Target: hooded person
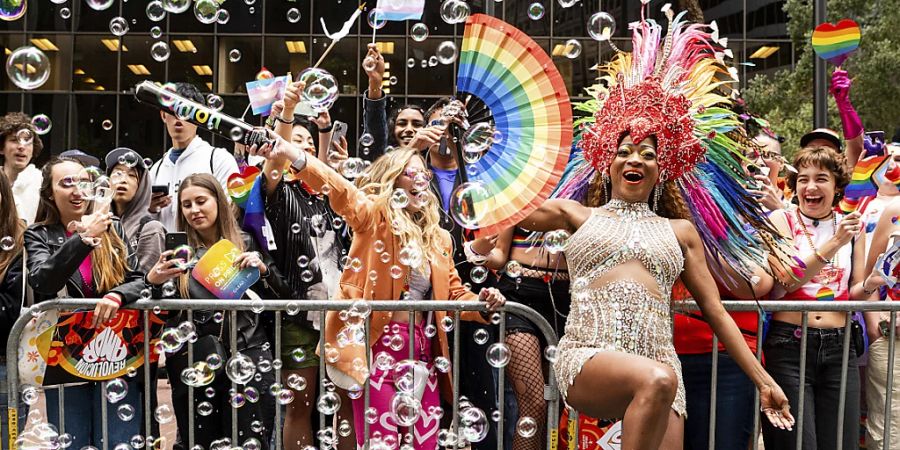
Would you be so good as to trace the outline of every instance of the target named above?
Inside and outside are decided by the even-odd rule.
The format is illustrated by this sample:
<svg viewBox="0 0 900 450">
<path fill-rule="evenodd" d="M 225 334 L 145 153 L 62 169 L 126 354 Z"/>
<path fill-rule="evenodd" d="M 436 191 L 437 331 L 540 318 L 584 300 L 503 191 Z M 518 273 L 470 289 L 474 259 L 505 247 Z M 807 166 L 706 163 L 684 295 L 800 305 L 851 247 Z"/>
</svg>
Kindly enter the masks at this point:
<svg viewBox="0 0 900 450">
<path fill-rule="evenodd" d="M 121 147 L 109 152 L 105 159 L 107 173 L 114 191 L 111 207 L 113 212 L 119 216 L 125 232 L 129 252 L 135 253 L 139 262 L 139 270 L 145 273 L 157 262 L 164 248 L 166 230 L 162 223 L 152 218 L 148 210 L 151 197 L 151 181 L 147 174 L 147 167 L 141 155 L 132 149 Z"/>
</svg>

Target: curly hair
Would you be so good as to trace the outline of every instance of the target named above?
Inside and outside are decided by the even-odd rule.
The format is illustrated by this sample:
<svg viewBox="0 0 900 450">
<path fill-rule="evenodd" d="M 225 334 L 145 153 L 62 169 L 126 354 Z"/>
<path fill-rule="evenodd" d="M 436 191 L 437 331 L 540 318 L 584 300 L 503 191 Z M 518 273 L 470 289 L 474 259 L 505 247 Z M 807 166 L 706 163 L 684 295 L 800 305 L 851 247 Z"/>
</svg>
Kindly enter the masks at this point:
<svg viewBox="0 0 900 450">
<path fill-rule="evenodd" d="M 33 136 L 32 146 L 33 146 L 32 160 L 43 150 L 43 144 L 32 123 L 32 118 L 24 113 L 18 112 L 12 112 L 0 117 L 0 140 L 5 141 L 9 135 L 13 135 L 23 129 L 27 129 L 31 131 Z M 3 162 L 1 154 L 0 156 L 0 163 Z"/>
<path fill-rule="evenodd" d="M 845 156 L 834 149 L 830 147 L 822 146 L 809 146 L 800 150 L 794 157 L 792 164 L 798 171 L 806 167 L 817 167 L 831 172 L 835 179 L 835 195 L 831 206 L 836 206 L 842 198 L 844 189 L 850 182 L 850 174 L 847 170 L 845 164 Z M 788 173 L 787 184 L 791 191 L 796 192 L 797 178 L 798 174 L 792 171 Z"/>
</svg>

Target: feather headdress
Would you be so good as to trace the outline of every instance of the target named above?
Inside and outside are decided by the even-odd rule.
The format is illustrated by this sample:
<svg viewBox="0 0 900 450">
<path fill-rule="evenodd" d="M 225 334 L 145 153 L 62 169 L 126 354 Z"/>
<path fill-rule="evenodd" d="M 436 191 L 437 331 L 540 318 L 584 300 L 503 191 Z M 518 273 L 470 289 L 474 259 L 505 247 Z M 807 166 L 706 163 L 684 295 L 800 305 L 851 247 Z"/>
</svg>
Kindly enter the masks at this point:
<svg viewBox="0 0 900 450">
<path fill-rule="evenodd" d="M 574 107 L 591 115 L 575 122 L 579 151 L 574 152 L 553 197 L 585 201 L 590 182 L 597 174 L 607 174 L 622 135 L 629 134 L 636 143 L 651 135 L 656 137 L 660 181 L 674 181 L 687 205 L 713 264 L 723 261 L 749 280 L 753 277 L 750 262 L 769 270 L 782 282 L 802 275 L 801 263 L 774 228 L 757 202 L 746 190 L 751 180 L 741 166 L 742 148 L 750 145 L 737 114 L 729 108 L 737 72 L 725 65 L 724 58 L 730 54 L 714 25 L 686 23 L 683 12 L 676 17 L 667 7 L 668 33 L 663 34 L 661 26 L 651 19 L 632 23 L 632 53 L 620 52 L 607 64 L 599 68 L 599 82 L 587 90 L 593 99 Z"/>
</svg>

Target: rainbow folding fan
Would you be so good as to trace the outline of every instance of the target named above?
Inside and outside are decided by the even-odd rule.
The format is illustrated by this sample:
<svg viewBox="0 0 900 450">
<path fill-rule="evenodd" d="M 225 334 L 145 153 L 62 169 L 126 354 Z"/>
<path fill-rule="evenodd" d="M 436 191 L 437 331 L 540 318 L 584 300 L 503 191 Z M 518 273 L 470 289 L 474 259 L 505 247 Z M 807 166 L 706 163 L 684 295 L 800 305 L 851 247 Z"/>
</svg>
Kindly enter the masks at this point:
<svg viewBox="0 0 900 450">
<path fill-rule="evenodd" d="M 466 167 L 470 182 L 481 182 L 487 189 L 487 194 L 468 203 L 478 221 L 462 225 L 475 230 L 478 236 L 492 235 L 516 224 L 540 206 L 549 196 L 558 182 L 566 165 L 573 137 L 572 110 L 564 81 L 550 58 L 529 36 L 507 23 L 488 15 L 474 14 L 467 20 L 461 51 L 457 83 L 458 97 L 466 103 L 470 121 L 474 127 L 478 122 L 491 121 L 502 139 L 495 139 L 481 158 Z"/>
</svg>

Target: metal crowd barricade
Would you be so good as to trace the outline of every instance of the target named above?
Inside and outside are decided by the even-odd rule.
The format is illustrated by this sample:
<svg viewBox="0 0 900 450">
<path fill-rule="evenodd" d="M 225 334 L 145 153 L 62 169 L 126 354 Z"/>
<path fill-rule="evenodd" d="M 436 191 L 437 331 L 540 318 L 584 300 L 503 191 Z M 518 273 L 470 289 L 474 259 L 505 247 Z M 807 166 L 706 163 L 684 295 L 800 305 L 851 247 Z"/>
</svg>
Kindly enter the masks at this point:
<svg viewBox="0 0 900 450">
<path fill-rule="evenodd" d="M 319 320 L 320 330 L 325 328 L 325 311 L 338 311 L 350 309 L 356 301 L 273 300 L 254 301 L 248 300 L 143 300 L 127 305 L 128 309 L 142 310 L 144 329 L 149 329 L 150 310 L 187 311 L 186 320 L 191 320 L 192 310 L 226 310 L 235 324 L 238 311 L 258 310 L 275 311 L 275 341 L 272 356 L 274 360 L 281 356 L 282 311 L 323 311 Z M 97 299 L 58 299 L 39 303 L 24 310 L 12 328 L 6 350 L 8 365 L 8 423 L 9 437 L 8 448 L 15 450 L 18 436 L 18 402 L 20 394 L 18 366 L 18 343 L 27 324 L 35 313 L 55 309 L 65 311 L 88 308 L 93 309 Z M 366 301 L 372 311 L 408 311 L 412 320 L 416 312 L 445 311 L 453 317 L 452 380 L 453 401 L 451 426 L 454 436 L 459 436 L 459 381 L 460 313 L 464 311 L 486 312 L 485 303 L 470 301 Z M 549 323 L 533 309 L 517 303 L 509 302 L 500 311 L 500 334 L 497 342 L 505 342 L 505 313 L 512 312 L 534 322 L 544 335 L 548 345 L 557 345 L 557 337 Z M 555 450 L 559 417 L 559 398 L 555 377 L 549 374 L 544 396 L 547 401 L 547 448 Z M 144 359 L 143 432 L 145 437 L 151 435 L 151 421 L 154 415 L 151 411 L 149 389 L 156 389 L 151 383 L 149 358 Z M 194 387 L 188 387 L 188 408 L 189 426 L 182 438 L 186 448 L 192 448 L 195 442 L 194 417 Z M 497 406 L 502 417 L 497 425 L 498 432 L 497 449 L 503 450 L 504 370 L 500 370 Z M 110 450 L 116 443 L 109 443 L 107 424 L 106 382 L 102 382 L 101 416 L 103 441 L 100 450 Z M 276 404 L 273 434 L 276 449 L 282 448 L 281 406 Z M 237 409 L 231 408 L 232 446 L 239 445 Z M 231 355 L 237 352 L 237 329 L 230 327 L 229 339 Z M 358 431 L 361 427 L 365 437 L 364 442 L 369 442 L 369 422 L 355 424 Z M 319 386 L 326 377 L 324 356 L 319 367 Z M 150 355 L 150 335 L 144 334 L 144 355 Z M 59 387 L 59 410 L 64 411 L 64 387 Z M 365 322 L 365 336 L 368 342 L 372 320 L 370 315 Z M 188 365 L 193 365 L 195 357 L 192 346 L 188 344 Z M 59 435 L 66 433 L 64 414 L 60 414 Z M 365 407 L 369 408 L 369 382 L 364 387 Z M 273 368 L 277 384 L 281 382 L 281 367 Z M 326 426 L 326 415 L 319 412 L 320 430 Z M 409 350 L 411 359 L 415 349 L 415 339 L 409 339 Z M 370 369 L 373 362 L 370 355 L 367 362 Z M 320 333 L 320 349 L 324 339 Z M 168 373 L 170 378 L 181 374 Z M 146 445 L 149 449 L 153 443 L 148 441 Z M 333 434 L 337 438 L 337 426 Z M 490 413 L 486 412 L 488 421 Z"/>
<path fill-rule="evenodd" d="M 900 302 L 874 302 L 856 301 L 832 302 L 798 301 L 724 301 L 725 308 L 731 312 L 744 311 L 756 312 L 762 320 L 763 312 L 789 311 L 802 313 L 800 354 L 806 354 L 809 311 L 832 311 L 848 313 L 848 320 L 844 330 L 841 386 L 836 435 L 837 448 L 842 449 L 844 404 L 851 339 L 849 314 L 858 311 L 900 311 Z M 149 311 L 154 309 L 187 311 L 189 321 L 192 309 L 215 310 L 228 310 L 234 322 L 238 311 L 263 309 L 275 312 L 276 317 L 273 359 L 281 356 L 281 312 L 289 309 L 302 311 L 337 311 L 349 309 L 355 301 L 321 301 L 267 300 L 260 303 L 252 301 L 168 300 L 142 300 L 127 306 L 131 309 L 143 310 L 144 329 L 149 329 Z M 9 447 L 14 450 L 17 432 L 19 387 L 17 359 L 18 341 L 33 313 L 53 309 L 69 310 L 94 307 L 96 299 L 66 299 L 43 302 L 25 310 L 12 329 L 7 347 L 9 402 Z M 484 303 L 451 301 L 368 301 L 372 311 L 409 311 L 412 319 L 414 312 L 445 311 L 452 314 L 454 330 L 459 330 L 460 311 L 485 311 Z M 556 450 L 559 420 L 559 393 L 555 378 L 551 372 L 546 379 L 545 396 L 547 403 L 546 449 Z M 532 320 L 543 333 L 548 345 L 557 345 L 557 337 L 547 321 L 530 308 L 510 301 L 499 313 L 500 343 L 505 341 L 505 313 L 512 312 Z M 718 341 L 714 336 L 713 346 L 710 401 L 709 449 L 715 449 L 717 379 L 718 371 Z M 452 425 L 455 435 L 459 437 L 459 355 L 460 333 L 455 331 L 452 357 L 453 393 Z M 885 422 L 883 450 L 891 449 L 890 433 L 893 376 L 888 376 L 884 412 Z M 144 424 L 145 437 L 150 434 L 152 416 L 149 397 L 150 381 L 149 360 L 144 360 Z M 503 450 L 505 371 L 500 369 L 497 407 L 501 417 L 498 428 L 497 450 Z M 797 450 L 802 448 L 804 390 L 800 389 L 798 405 L 791 405 L 796 412 Z M 896 315 L 891 314 L 887 370 L 890 375 L 894 370 Z M 578 449 L 578 413 L 570 410 L 569 449 Z M 760 423 L 759 398 L 757 393 L 755 400 L 753 447 L 757 449 Z M 281 448 L 281 408 L 275 407 L 276 418 L 273 433 L 276 448 Z M 237 410 L 231 409 L 232 444 L 237 444 Z M 758 320 L 757 358 L 761 359 L 763 321 Z M 675 310 L 698 310 L 694 302 L 679 302 Z M 229 338 L 232 353 L 236 352 L 236 331 L 232 327 Z M 186 437 L 188 449 L 194 445 L 194 431 L 191 425 Z M 108 436 L 106 427 L 107 409 L 103 401 L 102 413 L 104 437 Z M 805 379 L 806 370 L 805 358 L 800 358 L 800 380 Z M 189 388 L 189 417 L 193 418 L 193 388 Z M 371 324 L 370 316 L 365 323 L 365 336 L 368 341 Z M 326 378 L 324 364 L 319 365 L 319 382 Z M 368 443 L 369 427 L 367 420 L 361 427 Z M 369 386 L 365 383 L 365 407 L 369 406 Z M 326 416 L 319 412 L 320 429 L 326 426 Z M 145 355 L 149 348 L 150 336 L 145 335 L 144 343 Z M 66 431 L 62 414 L 59 425 L 60 435 Z M 274 368 L 277 382 L 281 382 L 280 368 Z M 109 450 L 109 439 L 105 439 L 101 450 Z M 193 364 L 192 348 L 188 346 L 189 363 Z M 410 356 L 414 351 L 415 339 L 410 339 Z M 60 410 L 64 408 L 62 391 L 59 396 Z M 324 329 L 325 314 L 321 314 L 320 328 Z"/>
</svg>

